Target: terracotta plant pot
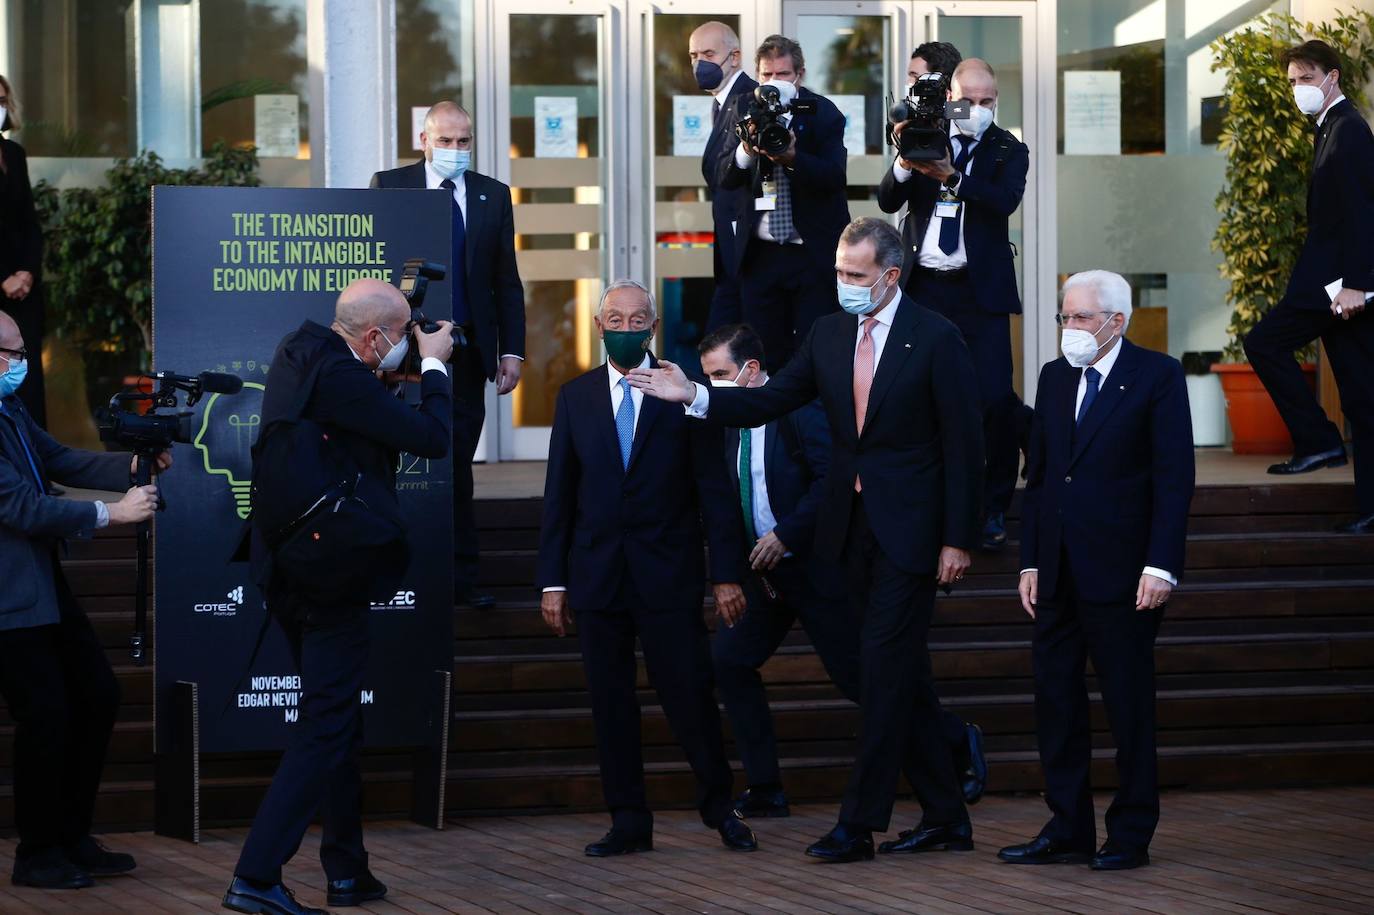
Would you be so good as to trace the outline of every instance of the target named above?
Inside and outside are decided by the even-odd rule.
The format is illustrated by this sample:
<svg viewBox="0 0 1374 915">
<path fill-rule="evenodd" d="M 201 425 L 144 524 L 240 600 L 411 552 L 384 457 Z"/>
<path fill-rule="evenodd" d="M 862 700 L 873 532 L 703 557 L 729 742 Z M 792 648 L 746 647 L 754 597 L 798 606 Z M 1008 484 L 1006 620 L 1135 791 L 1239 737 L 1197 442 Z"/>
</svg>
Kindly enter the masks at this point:
<svg viewBox="0 0 1374 915">
<path fill-rule="evenodd" d="M 1232 432 L 1232 452 L 1238 454 L 1291 454 L 1293 446 L 1290 434 L 1267 391 L 1250 364 L 1214 364 L 1210 370 L 1220 376 L 1227 405 L 1228 418 Z M 1301 366 L 1310 387 L 1315 390 L 1316 366 L 1312 362 Z"/>
</svg>

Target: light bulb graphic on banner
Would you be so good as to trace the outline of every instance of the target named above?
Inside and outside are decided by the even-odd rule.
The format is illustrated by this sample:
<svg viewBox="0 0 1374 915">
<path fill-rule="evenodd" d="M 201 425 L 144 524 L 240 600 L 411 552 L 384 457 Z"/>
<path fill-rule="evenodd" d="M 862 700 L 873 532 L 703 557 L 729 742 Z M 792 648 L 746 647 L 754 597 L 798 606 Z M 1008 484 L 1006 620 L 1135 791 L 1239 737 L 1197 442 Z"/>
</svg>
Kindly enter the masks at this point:
<svg viewBox="0 0 1374 915">
<path fill-rule="evenodd" d="M 208 474 L 224 477 L 233 495 L 236 513 L 240 519 L 248 519 L 251 507 L 251 449 L 260 428 L 264 385 L 245 381 L 241 394 L 222 400 L 220 394 L 214 394 L 206 401 L 199 430 L 192 443 L 202 454 L 205 470 Z"/>
</svg>

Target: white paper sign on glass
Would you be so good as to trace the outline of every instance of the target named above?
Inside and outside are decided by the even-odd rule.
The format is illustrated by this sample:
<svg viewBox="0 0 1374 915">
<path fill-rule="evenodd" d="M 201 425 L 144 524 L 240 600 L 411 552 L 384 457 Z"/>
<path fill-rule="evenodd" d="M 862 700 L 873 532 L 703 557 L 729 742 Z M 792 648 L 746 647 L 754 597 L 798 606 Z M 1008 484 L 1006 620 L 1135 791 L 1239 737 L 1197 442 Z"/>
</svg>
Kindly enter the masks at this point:
<svg viewBox="0 0 1374 915">
<path fill-rule="evenodd" d="M 1064 155 L 1121 155 L 1121 74 L 1117 71 L 1065 71 L 1064 79 Z"/>
<path fill-rule="evenodd" d="M 254 111 L 255 143 L 259 157 L 273 157 L 296 158 L 300 152 L 300 120 L 298 95 L 293 94 L 254 95 Z"/>
<path fill-rule="evenodd" d="M 411 111 L 411 121 L 412 149 L 418 152 L 422 151 L 421 134 L 424 130 L 424 126 L 425 118 L 428 112 L 428 108 L 423 106 L 412 106 Z"/>
<path fill-rule="evenodd" d="M 535 153 L 538 158 L 576 158 L 578 154 L 577 133 L 577 97 L 563 97 L 535 96 L 534 101 Z"/>
<path fill-rule="evenodd" d="M 861 95 L 834 95 L 829 97 L 845 118 L 844 145 L 849 156 L 860 156 L 866 154 L 866 142 L 865 97 Z"/>
<path fill-rule="evenodd" d="M 712 126 L 711 113 L 713 98 L 709 96 L 673 96 L 673 155 L 699 157 L 703 154 L 709 138 Z"/>
</svg>

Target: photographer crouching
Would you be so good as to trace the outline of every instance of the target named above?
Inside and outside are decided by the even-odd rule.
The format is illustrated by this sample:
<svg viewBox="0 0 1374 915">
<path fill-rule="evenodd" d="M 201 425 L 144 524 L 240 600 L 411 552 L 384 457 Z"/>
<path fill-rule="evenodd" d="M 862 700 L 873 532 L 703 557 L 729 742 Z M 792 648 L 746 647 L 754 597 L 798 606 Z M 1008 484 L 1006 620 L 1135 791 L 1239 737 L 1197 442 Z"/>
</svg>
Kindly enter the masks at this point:
<svg viewBox="0 0 1374 915">
<path fill-rule="evenodd" d="M 75 889 L 92 886 L 94 877 L 126 873 L 136 867 L 132 856 L 108 852 L 90 836 L 92 815 L 107 749 L 120 703 L 119 686 L 100 641 L 65 580 L 56 555 L 62 538 L 113 524 L 132 524 L 150 520 L 157 506 L 156 486 L 129 487 L 134 468 L 130 454 L 86 452 L 61 445 L 36 425 L 16 395 L 27 374 L 29 354 L 17 323 L 0 311 L 0 582 L 0 691 L 16 724 L 13 776 L 15 820 L 20 839 L 15 856 L 13 884 L 48 889 Z M 49 483 L 128 493 L 115 503 L 54 498 L 48 494 Z M 163 452 L 156 461 L 159 471 L 171 465 L 171 455 Z"/>
<path fill-rule="evenodd" d="M 440 322 L 431 334 L 412 325 L 410 304 L 400 290 L 377 279 L 360 279 L 346 288 L 337 301 L 334 322 L 327 328 L 309 320 L 280 342 L 267 376 L 260 438 L 254 449 L 253 573 L 265 593 L 268 609 L 287 634 L 302 682 L 299 721 L 243 848 L 223 905 L 233 911 L 285 915 L 321 911 L 300 905 L 282 884 L 281 867 L 292 858 L 317 810 L 324 824 L 320 853 L 331 906 L 351 906 L 383 898 L 387 889 L 369 872 L 361 825 L 361 777 L 357 757 L 362 741 L 360 694 L 369 645 L 370 596 L 394 588 L 408 561 L 408 549 L 394 482 L 399 451 L 436 459 L 446 456 L 451 442 L 451 388 L 445 364 L 453 350 L 452 323 Z M 412 339 L 420 357 L 420 404 L 416 410 L 394 395 Z"/>
</svg>

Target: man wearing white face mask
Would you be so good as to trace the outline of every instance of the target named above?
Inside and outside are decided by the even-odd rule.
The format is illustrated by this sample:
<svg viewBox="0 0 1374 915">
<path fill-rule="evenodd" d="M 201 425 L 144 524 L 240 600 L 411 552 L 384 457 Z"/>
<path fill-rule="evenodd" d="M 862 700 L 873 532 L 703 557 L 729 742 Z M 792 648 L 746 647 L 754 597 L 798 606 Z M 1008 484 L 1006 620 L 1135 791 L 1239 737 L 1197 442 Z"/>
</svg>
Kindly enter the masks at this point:
<svg viewBox="0 0 1374 915">
<path fill-rule="evenodd" d="M 447 281 L 452 292 L 452 321 L 465 332 L 466 345 L 454 350 L 454 581 L 456 601 L 484 610 L 494 605 L 494 597 L 475 592 L 479 546 L 472 505 L 473 485 L 471 465 L 484 423 L 486 381 L 495 381 L 498 395 L 508 395 L 519 383 L 525 351 L 524 291 L 515 260 L 512 196 L 508 185 L 470 170 L 473 145 L 472 119 L 466 110 L 453 101 L 440 101 L 428 110 L 420 139 L 424 158 L 411 165 L 374 174 L 370 185 L 375 188 L 443 189 L 453 194 L 452 247 Z M 435 319 L 451 317 L 431 301 L 425 305 Z"/>
<path fill-rule="evenodd" d="M 1347 533 L 1374 533 L 1374 373 L 1374 318 L 1367 303 L 1374 286 L 1374 138 L 1368 123 L 1341 92 L 1339 59 L 1332 47 L 1313 39 L 1282 55 L 1298 109 L 1315 119 L 1315 153 L 1307 201 L 1307 236 L 1282 300 L 1250 331 L 1244 342 L 1246 354 L 1275 403 L 1293 438 L 1294 458 L 1271 466 L 1268 473 L 1289 476 L 1347 463 L 1342 431 L 1326 416 L 1292 356 L 1294 352 L 1320 338 L 1339 387 L 1341 402 L 1353 430 L 1357 519 L 1338 528 Z"/>
<path fill-rule="evenodd" d="M 837 309 L 830 264 L 839 237 L 849 219 L 846 192 L 847 155 L 843 142 L 845 118 L 830 100 L 800 86 L 806 69 L 800 44 L 778 34 L 766 38 L 756 51 L 755 66 L 761 85 L 774 88 L 787 111 L 779 122 L 787 129 L 788 147 L 772 153 L 760 149 L 758 132 L 750 133 L 748 144 L 732 136 L 721 158 L 719 187 L 740 190 L 735 216 L 735 241 L 728 253 L 739 278 L 741 317 L 757 331 L 775 368 L 783 367 L 816 319 Z M 754 94 L 740 96 L 731 115 L 736 122 L 757 102 Z"/>
<path fill-rule="evenodd" d="M 950 98 L 970 102 L 970 118 L 950 121 L 951 154 L 935 161 L 896 159 L 879 186 L 879 205 L 892 214 L 907 206 L 903 227 L 904 250 L 903 287 L 914 300 L 948 318 L 959 328 L 973 356 L 984 419 L 987 463 L 984 493 L 982 548 L 999 550 L 1006 540 L 1004 516 L 1013 495 L 1019 463 L 1018 429 L 1027 426 L 1029 413 L 1015 393 L 1009 316 L 1022 312 L 1007 223 L 1023 197 L 1028 169 L 1028 148 L 994 122 L 998 93 L 994 71 L 985 61 L 971 57 L 954 68 Z"/>
<path fill-rule="evenodd" d="M 1090 863 L 1095 870 L 1132 869 L 1149 863 L 1148 849 L 1159 818 L 1155 725 L 1154 644 L 1166 603 L 1184 570 L 1187 522 L 1195 475 L 1188 399 L 1181 365 L 1169 356 L 1137 347 L 1123 339 L 1132 309 L 1130 287 L 1121 275 L 1095 269 L 1067 279 L 1060 315 L 1063 358 L 1045 365 L 1040 375 L 1029 452 L 1029 471 L 1022 512 L 1020 600 L 1035 625 L 1032 644 L 1038 743 L 1052 818 L 1032 841 L 1002 849 L 998 857 L 1011 864 Z M 1107 840 L 1098 850 L 1089 772 L 1092 754 L 1085 662 L 1092 660 L 1117 749 L 1118 792 L 1106 815 Z"/>
</svg>

